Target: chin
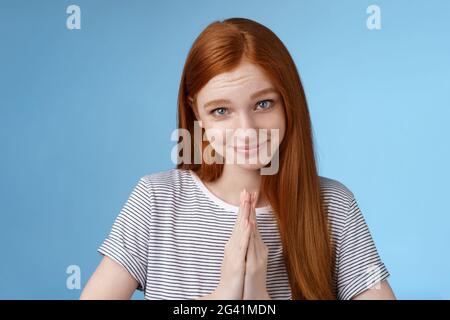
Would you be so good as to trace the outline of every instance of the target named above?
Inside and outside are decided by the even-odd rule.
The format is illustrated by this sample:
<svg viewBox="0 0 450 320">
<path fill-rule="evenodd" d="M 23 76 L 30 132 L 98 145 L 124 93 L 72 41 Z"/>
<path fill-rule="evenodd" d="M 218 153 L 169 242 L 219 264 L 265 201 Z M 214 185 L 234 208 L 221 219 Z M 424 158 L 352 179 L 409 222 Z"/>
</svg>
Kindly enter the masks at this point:
<svg viewBox="0 0 450 320">
<path fill-rule="evenodd" d="M 266 165 L 258 163 L 256 164 L 236 164 L 237 167 L 247 170 L 251 170 L 256 171 L 254 170 L 259 170 L 265 166 Z"/>
<path fill-rule="evenodd" d="M 248 157 L 244 159 L 244 158 L 239 159 L 239 162 L 236 154 L 235 153 L 233 158 L 231 158 L 235 160 L 229 164 L 233 165 L 246 170 L 259 170 L 264 167 L 268 164 L 270 163 L 270 159 L 266 159 L 266 162 L 262 162 L 257 155 L 255 155 L 250 158 Z"/>
</svg>

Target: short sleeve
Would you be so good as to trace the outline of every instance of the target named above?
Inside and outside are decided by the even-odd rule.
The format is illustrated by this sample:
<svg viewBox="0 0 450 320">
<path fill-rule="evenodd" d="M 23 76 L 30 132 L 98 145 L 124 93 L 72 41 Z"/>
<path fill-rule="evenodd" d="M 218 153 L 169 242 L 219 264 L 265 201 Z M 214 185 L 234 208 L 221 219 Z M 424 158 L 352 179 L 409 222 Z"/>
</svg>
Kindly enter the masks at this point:
<svg viewBox="0 0 450 320">
<path fill-rule="evenodd" d="M 344 225 L 338 241 L 337 259 L 337 269 L 338 273 L 337 280 L 337 298 L 341 300 L 348 300 L 368 289 L 389 276 L 389 272 L 381 260 L 366 222 L 352 193 L 351 196 Z"/>
<path fill-rule="evenodd" d="M 151 200 L 147 185 L 145 178 L 141 178 L 137 184 L 115 220 L 110 232 L 98 249 L 99 253 L 112 259 L 124 267 L 138 282 L 138 290 L 143 291 L 145 290 L 147 266 L 150 214 L 151 214 Z"/>
</svg>

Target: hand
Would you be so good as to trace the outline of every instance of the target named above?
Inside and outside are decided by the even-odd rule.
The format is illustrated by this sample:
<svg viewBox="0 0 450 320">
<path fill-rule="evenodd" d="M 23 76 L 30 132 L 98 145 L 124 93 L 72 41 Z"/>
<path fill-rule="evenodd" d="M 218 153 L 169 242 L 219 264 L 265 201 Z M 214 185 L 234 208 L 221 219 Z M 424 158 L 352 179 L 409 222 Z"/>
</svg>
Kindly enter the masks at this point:
<svg viewBox="0 0 450 320">
<path fill-rule="evenodd" d="M 240 300 L 243 296 L 245 269 L 245 259 L 250 238 L 251 230 L 250 224 L 248 220 L 250 213 L 250 195 L 245 189 L 241 192 L 240 201 L 240 206 L 234 229 L 230 238 L 225 246 L 223 262 L 221 268 L 221 278 L 216 289 L 212 294 L 212 299 L 235 300 Z"/>
<path fill-rule="evenodd" d="M 243 300 L 269 300 L 270 298 L 266 286 L 267 263 L 268 257 L 268 248 L 263 241 L 258 228 L 255 208 L 257 200 L 257 195 L 254 191 L 251 196 L 251 203 L 249 219 L 252 231 L 251 233 L 246 256 L 246 267 L 244 281 L 244 287 Z"/>
</svg>

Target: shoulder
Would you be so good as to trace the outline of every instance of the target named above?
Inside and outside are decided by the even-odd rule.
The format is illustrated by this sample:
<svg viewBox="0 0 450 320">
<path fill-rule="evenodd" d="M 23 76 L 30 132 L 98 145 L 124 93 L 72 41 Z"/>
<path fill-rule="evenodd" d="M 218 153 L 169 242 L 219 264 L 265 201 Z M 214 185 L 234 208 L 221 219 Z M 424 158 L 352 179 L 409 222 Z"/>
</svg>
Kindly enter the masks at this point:
<svg viewBox="0 0 450 320">
<path fill-rule="evenodd" d="M 157 195 L 161 195 L 163 197 L 168 198 L 177 194 L 186 193 L 193 188 L 192 184 L 193 184 L 192 176 L 188 170 L 174 168 L 167 170 L 153 173 L 145 175 L 140 178 L 139 184 L 143 185 L 150 197 L 154 199 Z"/>
<path fill-rule="evenodd" d="M 331 230 L 334 237 L 342 232 L 344 227 L 348 222 L 349 218 L 349 214 L 355 206 L 356 201 L 353 192 L 343 183 L 337 180 L 326 177 L 320 176 L 320 183 L 321 195 L 323 207 L 326 213 L 331 226 Z"/>
<path fill-rule="evenodd" d="M 205 202 L 202 196 L 202 194 L 189 170 L 173 168 L 168 170 L 152 173 L 141 177 L 140 182 L 145 186 L 147 197 L 151 206 L 152 216 L 158 219 L 159 223 L 164 219 L 169 219 L 166 223 L 172 223 L 171 216 L 182 214 L 186 211 L 191 212 L 203 207 L 200 205 Z"/>
<path fill-rule="evenodd" d="M 320 177 L 321 183 L 321 191 L 322 203 L 331 227 L 331 235 L 335 241 L 343 237 L 341 235 L 349 230 L 355 231 L 367 228 L 364 216 L 360 209 L 353 192 L 344 184 L 336 180 L 324 177 Z"/>
<path fill-rule="evenodd" d="M 164 171 L 160 171 L 148 174 L 141 177 L 141 181 L 142 180 L 146 183 L 169 183 L 167 184 L 180 182 L 184 180 L 190 175 L 188 171 L 186 170 L 179 169 L 173 168 L 174 169 L 169 169 Z"/>
<path fill-rule="evenodd" d="M 354 195 L 352 191 L 343 183 L 337 180 L 322 176 L 319 176 L 320 180 L 320 190 L 323 201 L 324 204 L 329 206 L 332 205 L 335 207 L 338 207 L 342 209 L 348 209 L 354 199 Z"/>
</svg>

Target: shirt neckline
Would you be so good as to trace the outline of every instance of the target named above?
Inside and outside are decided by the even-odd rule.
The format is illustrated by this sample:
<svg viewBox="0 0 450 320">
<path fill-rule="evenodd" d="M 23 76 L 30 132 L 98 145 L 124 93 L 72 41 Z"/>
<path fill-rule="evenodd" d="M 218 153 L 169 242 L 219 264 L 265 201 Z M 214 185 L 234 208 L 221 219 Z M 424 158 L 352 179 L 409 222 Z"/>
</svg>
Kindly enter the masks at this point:
<svg viewBox="0 0 450 320">
<path fill-rule="evenodd" d="M 237 213 L 239 209 L 239 207 L 231 204 L 223 200 L 217 196 L 211 191 L 206 186 L 197 175 L 196 173 L 191 170 L 188 170 L 188 171 L 190 175 L 193 179 L 196 184 L 207 197 L 215 203 L 220 206 L 235 213 Z M 256 214 L 266 213 L 270 212 L 271 208 L 271 206 L 269 205 L 264 207 L 255 208 Z"/>
</svg>

